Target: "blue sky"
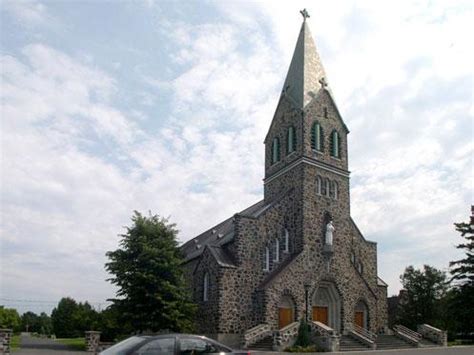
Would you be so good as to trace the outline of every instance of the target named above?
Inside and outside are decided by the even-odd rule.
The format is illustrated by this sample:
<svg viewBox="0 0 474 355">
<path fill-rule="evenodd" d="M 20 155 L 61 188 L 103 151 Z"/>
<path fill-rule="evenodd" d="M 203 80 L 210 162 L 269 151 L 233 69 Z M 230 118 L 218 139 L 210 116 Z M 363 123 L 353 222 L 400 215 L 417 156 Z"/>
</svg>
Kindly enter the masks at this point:
<svg viewBox="0 0 474 355">
<path fill-rule="evenodd" d="M 470 1 L 401 1 L 396 3 L 343 1 L 280 2 L 276 1 L 0 1 L 1 40 L 1 271 L 0 304 L 36 311 L 49 311 L 63 295 L 103 307 L 106 299 L 114 296 L 114 288 L 105 281 L 105 252 L 117 248 L 118 237 L 134 210 L 169 216 L 179 227 L 182 242 L 262 198 L 263 140 L 269 126 L 290 61 L 301 22 L 300 9 L 306 7 L 311 16 L 308 20 L 335 96 L 349 130 L 352 215 L 367 239 L 379 242 L 379 275 L 389 283 L 389 295 L 399 291 L 398 277 L 406 265 L 428 263 L 442 269 L 461 255 L 453 246 L 461 241 L 451 223 L 468 219 L 473 196 L 472 51 L 469 35 L 473 30 Z"/>
</svg>

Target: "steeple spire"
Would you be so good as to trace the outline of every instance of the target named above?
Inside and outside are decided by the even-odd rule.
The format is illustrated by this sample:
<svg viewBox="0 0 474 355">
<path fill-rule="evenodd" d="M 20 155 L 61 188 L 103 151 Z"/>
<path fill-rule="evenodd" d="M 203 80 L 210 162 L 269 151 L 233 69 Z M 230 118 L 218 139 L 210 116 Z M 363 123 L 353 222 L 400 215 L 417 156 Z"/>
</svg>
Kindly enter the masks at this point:
<svg viewBox="0 0 474 355">
<path fill-rule="evenodd" d="M 300 11 L 303 17 L 303 21 L 287 76 L 283 87 L 283 91 L 290 96 L 298 108 L 304 108 L 311 99 L 311 93 L 316 94 L 322 87 L 326 88 L 326 75 L 319 56 L 317 52 L 316 47 L 306 20 L 310 16 L 305 9 Z"/>
</svg>

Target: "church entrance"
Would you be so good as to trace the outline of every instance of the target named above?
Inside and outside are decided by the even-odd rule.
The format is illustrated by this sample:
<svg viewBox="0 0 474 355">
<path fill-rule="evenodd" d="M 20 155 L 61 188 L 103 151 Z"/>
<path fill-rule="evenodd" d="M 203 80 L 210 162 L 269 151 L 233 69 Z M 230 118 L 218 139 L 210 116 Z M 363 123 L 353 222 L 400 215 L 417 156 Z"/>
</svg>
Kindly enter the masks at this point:
<svg viewBox="0 0 474 355">
<path fill-rule="evenodd" d="M 313 321 L 318 321 L 334 329 L 335 331 L 340 332 L 341 316 L 341 299 L 333 283 L 325 282 L 321 282 L 321 283 L 316 291 L 313 295 L 312 300 L 312 317 Z"/>
<path fill-rule="evenodd" d="M 317 307 L 313 307 L 313 319 L 314 321 L 318 321 L 326 325 L 328 325 L 328 307 L 319 307 L 315 306 Z"/>
<path fill-rule="evenodd" d="M 290 324 L 294 322 L 295 316 L 294 318 L 295 311 L 294 313 L 295 306 L 294 308 L 294 303 L 290 296 L 286 295 L 284 296 L 283 296 L 279 304 L 278 311 L 279 309 L 278 319 L 279 317 L 279 329 L 281 329 Z"/>
<path fill-rule="evenodd" d="M 354 311 L 354 324 L 362 328 L 368 329 L 368 308 L 365 302 L 361 300 L 356 304 Z"/>
</svg>

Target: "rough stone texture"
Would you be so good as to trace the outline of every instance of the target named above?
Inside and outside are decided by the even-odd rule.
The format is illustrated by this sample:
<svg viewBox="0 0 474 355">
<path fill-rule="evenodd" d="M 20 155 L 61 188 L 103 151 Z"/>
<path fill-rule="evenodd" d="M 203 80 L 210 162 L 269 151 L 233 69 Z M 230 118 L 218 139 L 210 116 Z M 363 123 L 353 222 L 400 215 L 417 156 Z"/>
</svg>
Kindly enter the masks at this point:
<svg viewBox="0 0 474 355">
<path fill-rule="evenodd" d="M 97 331 L 86 331 L 85 334 L 86 351 L 89 352 L 93 353 L 97 353 L 100 346 L 100 338 L 101 332 Z"/>
<path fill-rule="evenodd" d="M 388 325 L 388 315 L 387 292 L 387 286 L 383 286 L 379 285 L 378 287 L 378 291 L 377 314 L 377 332 L 380 333 L 386 334 L 389 332 Z"/>
<path fill-rule="evenodd" d="M 417 331 L 425 338 L 439 345 L 443 346 L 447 346 L 447 332 L 442 330 L 438 329 L 426 324 L 421 324 L 423 325 L 418 325 L 418 327 Z"/>
<path fill-rule="evenodd" d="M 380 286 L 377 274 L 377 244 L 365 239 L 350 216 L 350 189 L 348 165 L 347 128 L 342 119 L 328 88 L 324 86 L 315 87 L 312 82 L 312 92 L 303 94 L 311 96 L 310 100 L 302 99 L 304 107 L 297 106 L 293 97 L 284 91 L 265 140 L 265 163 L 264 200 L 212 229 L 219 230 L 220 226 L 226 225 L 226 231 L 232 230 L 232 237 L 222 242 L 203 238 L 204 232 L 199 238 L 199 244 L 203 241 L 218 248 L 232 263 L 222 263 L 204 244 L 202 253 L 198 254 L 190 248 L 192 242 L 188 242 L 184 248 L 188 253 L 184 269 L 195 300 L 199 306 L 198 331 L 217 339 L 238 339 L 246 331 L 260 324 L 267 324 L 275 331 L 279 330 L 279 305 L 283 298 L 290 299 L 294 309 L 294 321 L 304 318 L 307 305 L 312 319 L 312 310 L 317 290 L 327 286 L 333 290 L 330 302 L 336 305 L 332 317 L 336 333 L 344 335 L 354 322 L 356 304 L 362 302 L 367 310 L 365 327 L 372 332 L 378 332 L 385 328 L 387 320 L 386 287 Z M 316 120 L 323 128 L 323 150 L 316 152 L 311 148 L 311 127 Z M 317 182 L 318 178 L 338 185 L 338 195 L 318 193 Z M 330 135 L 335 130 L 340 134 L 340 158 L 332 157 L 330 153 Z M 332 246 L 325 245 L 324 236 L 328 218 L 332 219 L 336 229 Z M 275 137 L 279 138 L 281 145 L 281 160 L 275 164 L 271 162 L 272 142 Z M 287 155 L 287 133 L 290 126 L 295 127 L 296 150 Z M 203 277 L 206 272 L 210 275 L 209 301 L 202 302 Z M 270 249 L 270 270 L 265 272 L 265 247 Z M 309 46 L 303 51 L 309 62 L 316 57 Z M 285 252 L 285 229 L 289 234 L 289 251 Z M 308 305 L 305 296 L 305 283 L 309 286 Z M 279 240 L 279 259 L 276 258 L 276 239 Z"/>
<path fill-rule="evenodd" d="M 12 329 L 0 329 L 0 346 L 1 354 L 10 354 L 11 352 L 11 347 L 10 349 L 12 333 Z"/>
</svg>

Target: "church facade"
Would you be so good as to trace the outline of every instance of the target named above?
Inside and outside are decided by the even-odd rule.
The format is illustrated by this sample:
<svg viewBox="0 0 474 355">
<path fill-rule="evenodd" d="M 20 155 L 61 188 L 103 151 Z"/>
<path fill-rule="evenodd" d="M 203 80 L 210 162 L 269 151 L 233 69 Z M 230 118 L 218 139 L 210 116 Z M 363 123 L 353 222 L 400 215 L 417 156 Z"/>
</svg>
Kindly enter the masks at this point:
<svg viewBox="0 0 474 355">
<path fill-rule="evenodd" d="M 338 109 L 326 81 L 326 75 L 307 23 L 305 16 L 277 108 L 265 139 L 265 162 L 264 195 L 262 200 L 213 227 L 184 244 L 181 249 L 185 257 L 184 269 L 194 300 L 198 305 L 198 332 L 235 346 L 241 344 L 243 337 L 254 330 L 263 329 L 269 333 L 285 329 L 305 317 L 311 323 L 322 325 L 336 335 L 345 334 L 355 327 L 374 333 L 384 332 L 387 325 L 387 286 L 377 275 L 377 244 L 365 239 L 350 215 L 350 173 L 348 169 L 348 130 Z"/>
</svg>

